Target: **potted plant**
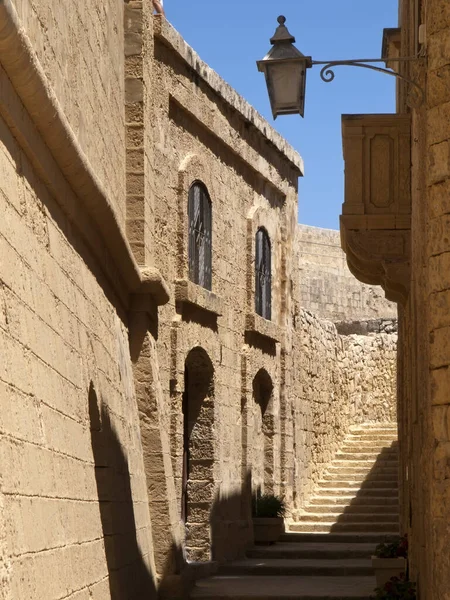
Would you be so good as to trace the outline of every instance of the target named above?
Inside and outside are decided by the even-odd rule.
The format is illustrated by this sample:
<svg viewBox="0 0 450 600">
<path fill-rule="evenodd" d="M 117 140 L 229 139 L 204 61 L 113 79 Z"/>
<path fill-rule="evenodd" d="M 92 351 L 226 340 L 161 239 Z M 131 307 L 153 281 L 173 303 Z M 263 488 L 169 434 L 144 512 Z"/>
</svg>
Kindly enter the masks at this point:
<svg viewBox="0 0 450 600">
<path fill-rule="evenodd" d="M 393 577 L 381 587 L 376 588 L 375 592 L 376 594 L 375 598 L 378 600 L 416 600 L 416 584 L 408 580 L 404 573 L 399 577 Z"/>
<path fill-rule="evenodd" d="M 376 580 L 378 588 L 381 588 L 394 577 L 399 577 L 401 574 L 406 572 L 406 565 L 408 549 L 408 543 L 407 534 L 395 540 L 382 543 L 377 546 L 375 550 L 375 554 L 372 558 L 372 566 L 375 572 Z"/>
<path fill-rule="evenodd" d="M 284 530 L 284 525 L 285 505 L 283 500 L 277 496 L 272 494 L 257 494 L 253 502 L 253 518 L 254 540 L 256 544 L 272 544 L 278 541 Z"/>
</svg>

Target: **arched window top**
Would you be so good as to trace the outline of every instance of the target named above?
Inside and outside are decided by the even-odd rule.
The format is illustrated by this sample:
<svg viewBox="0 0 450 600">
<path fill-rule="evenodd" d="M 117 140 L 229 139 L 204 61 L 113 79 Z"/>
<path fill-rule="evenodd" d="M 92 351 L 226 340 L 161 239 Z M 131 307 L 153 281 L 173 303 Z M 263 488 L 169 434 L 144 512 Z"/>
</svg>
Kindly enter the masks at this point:
<svg viewBox="0 0 450 600">
<path fill-rule="evenodd" d="M 189 241 L 188 255 L 189 265 L 189 277 L 191 281 L 209 290 L 212 288 L 211 256 L 212 252 L 212 212 L 211 201 L 206 187 L 201 181 L 195 181 L 190 187 L 188 199 Z"/>
<path fill-rule="evenodd" d="M 203 182 L 199 180 L 195 180 L 192 184 L 189 191 L 189 196 L 197 191 L 203 194 L 206 198 L 210 205 L 212 203 L 211 202 L 208 191 L 206 186 Z"/>
<path fill-rule="evenodd" d="M 257 230 L 255 244 L 255 312 L 267 320 L 271 320 L 271 245 L 269 236 L 265 228 L 261 227 Z"/>
</svg>

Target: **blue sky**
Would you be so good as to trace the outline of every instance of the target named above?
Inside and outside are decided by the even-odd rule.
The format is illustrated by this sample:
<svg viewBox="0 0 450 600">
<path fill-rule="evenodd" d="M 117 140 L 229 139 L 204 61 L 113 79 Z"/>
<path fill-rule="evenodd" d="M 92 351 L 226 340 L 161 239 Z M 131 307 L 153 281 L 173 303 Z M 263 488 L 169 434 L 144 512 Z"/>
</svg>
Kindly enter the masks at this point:
<svg viewBox="0 0 450 600">
<path fill-rule="evenodd" d="M 316 0 L 312 3 L 301 0 L 226 0 L 165 0 L 164 4 L 168 19 L 205 61 L 213 68 L 266 118 L 290 143 L 301 155 L 305 162 L 305 176 L 299 182 L 299 222 L 320 227 L 338 229 L 343 195 L 343 170 L 341 128 L 341 114 L 364 113 L 383 113 L 395 111 L 395 78 L 358 68 L 337 67 L 333 83 L 322 83 L 318 66 L 308 71 L 305 118 L 295 115 L 280 117 L 274 122 L 272 118 L 263 74 L 258 73 L 255 62 L 263 57 L 270 48 L 269 39 L 277 27 L 276 17 L 282 13 L 287 17 L 286 25 L 296 38 L 296 46 L 306 55 L 311 55 L 314 60 L 327 60 L 380 57 L 381 53 L 382 31 L 384 27 L 396 27 L 398 20 L 398 0 Z"/>
</svg>

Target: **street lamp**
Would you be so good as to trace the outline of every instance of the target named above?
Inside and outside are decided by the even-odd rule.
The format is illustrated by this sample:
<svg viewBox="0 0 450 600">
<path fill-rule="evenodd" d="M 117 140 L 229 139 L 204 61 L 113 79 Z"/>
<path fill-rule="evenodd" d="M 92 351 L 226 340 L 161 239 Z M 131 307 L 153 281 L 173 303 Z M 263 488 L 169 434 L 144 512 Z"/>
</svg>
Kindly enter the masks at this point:
<svg viewBox="0 0 450 600">
<path fill-rule="evenodd" d="M 284 16 L 278 16 L 279 25 L 274 35 L 270 40 L 273 46 L 266 56 L 257 63 L 259 71 L 264 72 L 274 119 L 279 115 L 299 113 L 303 118 L 304 112 L 306 81 L 306 69 L 312 66 L 310 57 L 304 56 L 294 45 L 295 39 L 284 24 L 286 20 Z"/>
<path fill-rule="evenodd" d="M 332 61 L 315 61 L 309 56 L 305 56 L 294 46 L 295 38 L 290 33 L 285 25 L 286 19 L 283 15 L 277 18 L 279 25 L 270 41 L 273 46 L 262 60 L 257 61 L 258 70 L 265 75 L 272 112 L 274 119 L 279 115 L 292 114 L 300 114 L 303 118 L 306 89 L 306 70 L 315 65 L 323 65 L 319 75 L 324 82 L 332 82 L 335 76 L 331 67 L 345 65 L 370 69 L 402 79 L 415 88 L 417 93 L 415 98 L 410 98 L 411 105 L 420 106 L 424 100 L 424 92 L 420 85 L 397 72 L 390 69 L 379 67 L 368 63 L 375 63 L 386 62 L 387 58 L 342 60 Z M 389 58 L 389 62 L 404 62 L 417 60 L 422 57 L 409 57 Z"/>
</svg>

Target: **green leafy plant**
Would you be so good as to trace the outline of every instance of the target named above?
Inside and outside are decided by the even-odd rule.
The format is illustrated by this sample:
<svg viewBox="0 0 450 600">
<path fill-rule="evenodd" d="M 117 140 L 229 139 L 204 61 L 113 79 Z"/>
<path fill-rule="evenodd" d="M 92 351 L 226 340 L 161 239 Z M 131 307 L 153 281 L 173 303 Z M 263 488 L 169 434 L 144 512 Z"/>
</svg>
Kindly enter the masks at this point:
<svg viewBox="0 0 450 600">
<path fill-rule="evenodd" d="M 260 518 L 267 518 L 284 517 L 286 510 L 284 500 L 277 496 L 272 494 L 258 494 L 253 500 L 253 517 Z"/>
<path fill-rule="evenodd" d="M 409 581 L 403 572 L 399 577 L 393 577 L 381 588 L 376 588 L 375 592 L 376 594 L 375 598 L 378 600 L 416 600 L 416 583 Z"/>
<path fill-rule="evenodd" d="M 375 556 L 379 558 L 398 558 L 400 557 L 407 558 L 408 554 L 408 542 L 407 533 L 405 535 L 393 541 L 388 541 L 380 544 L 376 546 L 375 552 Z"/>
</svg>

